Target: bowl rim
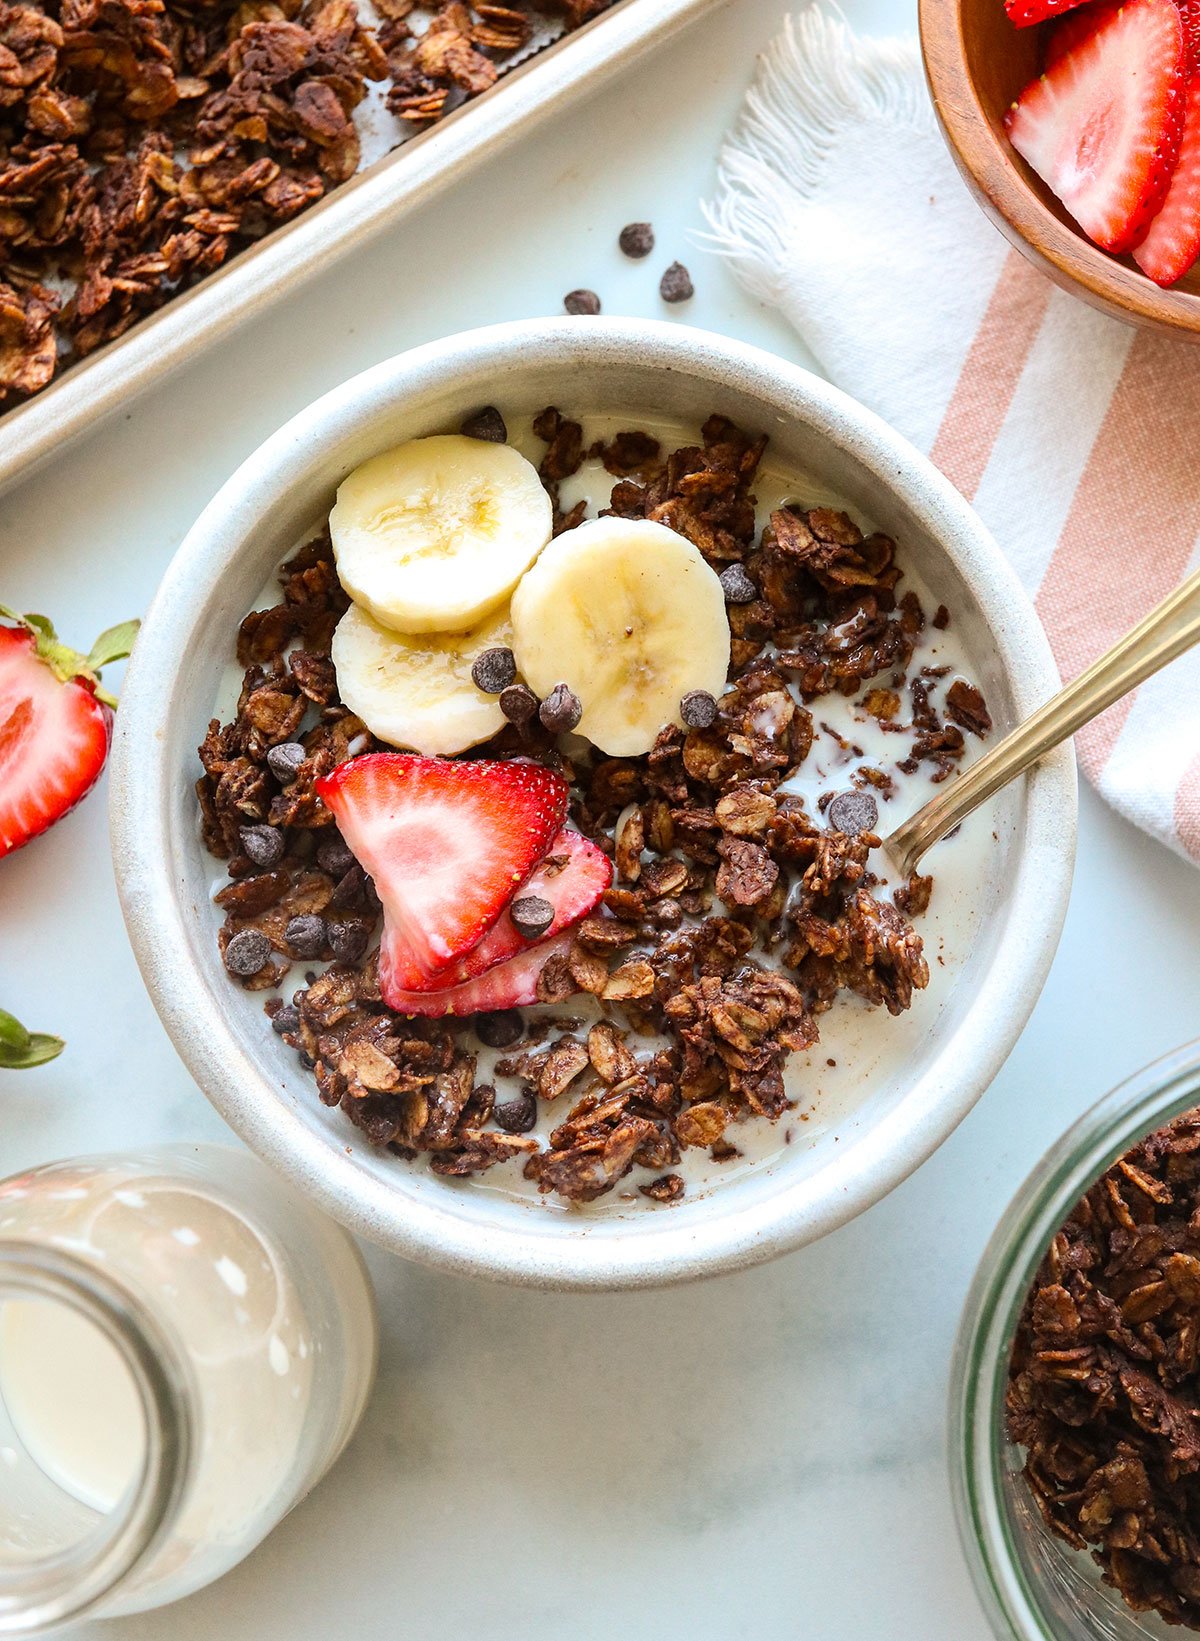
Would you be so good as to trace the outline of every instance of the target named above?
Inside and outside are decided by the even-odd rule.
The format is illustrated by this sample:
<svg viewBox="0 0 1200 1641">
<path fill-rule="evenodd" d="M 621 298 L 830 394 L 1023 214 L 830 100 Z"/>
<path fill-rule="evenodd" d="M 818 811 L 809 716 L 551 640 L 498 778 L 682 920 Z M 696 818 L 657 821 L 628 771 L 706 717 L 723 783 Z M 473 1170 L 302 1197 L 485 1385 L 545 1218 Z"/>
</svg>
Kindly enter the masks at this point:
<svg viewBox="0 0 1200 1641">
<path fill-rule="evenodd" d="M 710 1275 L 760 1262 L 824 1235 L 876 1202 L 923 1162 L 967 1113 L 1004 1063 L 1039 995 L 1058 943 L 1069 895 L 1077 831 L 1074 753 L 1066 745 L 1025 777 L 1026 799 L 1000 941 L 965 1016 L 953 1031 L 953 1077 L 900 1104 L 847 1148 L 837 1167 L 823 1167 L 817 1197 L 802 1182 L 683 1227 L 655 1214 L 655 1234 L 605 1238 L 601 1220 L 572 1237 L 540 1235 L 534 1214 L 529 1228 L 491 1227 L 486 1237 L 451 1209 L 407 1195 L 359 1169 L 342 1144 L 306 1126 L 235 1037 L 189 948 L 168 814 L 177 771 L 166 768 L 167 725 L 183 706 L 178 658 L 192 647 L 194 627 L 225 571 L 253 538 L 245 519 L 262 515 L 319 444 L 334 444 L 366 428 L 405 394 L 419 394 L 464 371 L 496 375 L 528 361 L 583 366 L 628 361 L 756 395 L 783 417 L 804 417 L 824 442 L 875 473 L 969 582 L 992 632 L 1016 713 L 1023 718 L 1059 686 L 1046 636 L 1012 568 L 972 509 L 934 465 L 871 411 L 811 372 L 746 344 L 662 320 L 564 318 L 511 321 L 428 343 L 367 369 L 308 405 L 253 452 L 211 501 L 175 553 L 146 616 L 126 677 L 114 740 L 109 800 L 114 870 L 131 945 L 154 1006 L 184 1063 L 213 1105 L 242 1139 L 349 1229 L 408 1257 L 449 1270 L 547 1289 L 648 1287 Z"/>
<path fill-rule="evenodd" d="M 1060 220 L 1022 173 L 1011 148 L 995 128 L 983 106 L 967 66 L 962 0 L 918 0 L 918 26 L 924 71 L 938 125 L 955 164 L 982 209 L 1015 248 L 1059 286 L 1124 323 L 1200 340 L 1200 293 L 1156 286 L 1149 278 L 1092 243 L 1081 230 Z"/>
</svg>

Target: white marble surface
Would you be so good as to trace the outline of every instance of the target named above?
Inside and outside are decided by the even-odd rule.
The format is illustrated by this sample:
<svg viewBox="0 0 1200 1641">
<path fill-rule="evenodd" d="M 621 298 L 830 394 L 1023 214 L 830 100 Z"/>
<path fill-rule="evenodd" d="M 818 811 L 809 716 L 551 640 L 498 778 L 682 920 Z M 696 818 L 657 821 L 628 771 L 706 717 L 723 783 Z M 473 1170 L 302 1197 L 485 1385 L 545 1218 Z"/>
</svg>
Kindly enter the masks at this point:
<svg viewBox="0 0 1200 1641">
<path fill-rule="evenodd" d="M 1009 1063 L 969 1120 L 919 1173 L 874 1210 L 819 1245 L 749 1274 L 661 1294 L 550 1297 L 470 1284 L 372 1256 L 386 1327 L 381 1380 L 362 1430 L 329 1480 L 225 1581 L 164 1613 L 72 1630 L 78 1641 L 324 1641 L 328 1636 L 659 1641 L 662 1636 L 770 1641 L 987 1641 L 955 1542 L 945 1475 L 944 1410 L 949 1350 L 966 1284 L 998 1212 L 1051 1137 L 1114 1081 L 1200 1030 L 1200 873 L 1141 837 L 1084 793 L 1077 884 L 1062 946 L 1041 1003 Z M 489 320 L 553 312 L 567 288 L 594 285 L 612 312 L 658 314 L 657 273 L 676 254 L 692 265 L 698 296 L 680 317 L 804 358 L 797 340 L 686 240 L 711 177 L 715 147 L 785 0 L 733 0 L 698 33 L 465 182 L 460 189 L 239 336 L 0 501 L 0 598 L 53 613 L 65 635 L 85 648 L 99 628 L 142 609 L 189 522 L 235 464 L 292 411 L 351 372 L 408 345 Z M 69 1052 L 37 1075 L 0 1074 L 0 1172 L 63 1155 L 169 1137 L 220 1139 L 225 1131 L 180 1067 L 141 987 L 122 929 L 109 867 L 103 798 L 97 796 L 45 838 L 0 866 L 0 1001 L 36 1028 L 62 1030 Z M 844 0 L 853 20 L 876 31 L 915 26 L 902 0 Z M 652 218 L 660 247 L 648 264 L 625 263 L 612 244 L 623 222 Z"/>
</svg>

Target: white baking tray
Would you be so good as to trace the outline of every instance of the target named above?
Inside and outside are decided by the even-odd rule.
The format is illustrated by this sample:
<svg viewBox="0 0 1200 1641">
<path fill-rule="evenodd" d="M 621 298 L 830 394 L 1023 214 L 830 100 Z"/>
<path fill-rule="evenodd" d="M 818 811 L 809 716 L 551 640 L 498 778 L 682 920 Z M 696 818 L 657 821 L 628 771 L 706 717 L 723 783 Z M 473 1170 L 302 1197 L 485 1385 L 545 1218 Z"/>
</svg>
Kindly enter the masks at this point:
<svg viewBox="0 0 1200 1641">
<path fill-rule="evenodd" d="M 697 18 L 731 0 L 619 0 L 615 7 L 506 73 L 493 88 L 375 162 L 295 220 L 281 228 L 114 341 L 68 369 L 39 395 L 0 416 L 0 489 L 24 475 L 83 432 L 250 319 L 438 193 L 480 159 L 492 156 L 573 98 L 598 89 L 631 62 Z"/>
</svg>

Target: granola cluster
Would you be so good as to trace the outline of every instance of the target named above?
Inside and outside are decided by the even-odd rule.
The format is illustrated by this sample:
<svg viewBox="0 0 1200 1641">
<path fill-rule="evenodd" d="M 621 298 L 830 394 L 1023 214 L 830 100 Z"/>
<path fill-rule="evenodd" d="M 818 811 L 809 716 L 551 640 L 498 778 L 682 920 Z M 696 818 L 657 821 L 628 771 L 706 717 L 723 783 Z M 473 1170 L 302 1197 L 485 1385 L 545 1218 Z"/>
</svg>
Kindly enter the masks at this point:
<svg viewBox="0 0 1200 1641">
<path fill-rule="evenodd" d="M 388 82 L 387 107 L 417 129 L 494 82 L 503 59 L 528 43 L 536 13 L 529 0 L 503 5 L 449 0 L 421 9 L 414 0 L 374 0 L 378 26 L 361 17 L 355 0 L 57 0 L 29 4 L 0 2 L 0 411 L 44 387 L 63 363 L 85 356 L 351 177 L 360 163 L 360 137 L 353 117 L 371 82 Z M 570 27 L 603 9 L 611 0 L 551 0 Z"/>
<path fill-rule="evenodd" d="M 591 455 L 614 476 L 611 512 L 657 520 L 686 535 L 721 574 L 734 635 L 730 688 L 690 727 L 665 726 L 647 756 L 609 759 L 570 742 L 570 755 L 536 712 L 477 749 L 480 757 L 535 756 L 563 772 L 571 784 L 571 821 L 614 859 L 614 885 L 538 978 L 539 1011 L 414 1021 L 384 1006 L 369 942 L 379 912 L 372 885 L 348 851 L 312 784 L 336 763 L 375 748 L 364 724 L 341 704 L 328 654 L 331 631 L 345 605 L 326 539 L 316 539 L 282 569 L 283 603 L 245 618 L 237 642 L 246 677 L 234 720 L 209 726 L 198 790 L 207 847 L 227 862 L 231 881 L 216 898 L 227 916 L 219 937 L 228 969 L 250 989 L 275 990 L 295 960 L 332 960 L 324 974 L 308 973 L 290 1002 L 268 1001 L 273 1026 L 312 1069 L 322 1100 L 341 1109 L 374 1142 L 450 1176 L 476 1173 L 517 1155 L 541 1190 L 581 1203 L 610 1190 L 636 1166 L 655 1171 L 645 1195 L 668 1204 L 685 1192 L 676 1169 L 686 1148 L 703 1148 L 716 1163 L 738 1157 L 737 1126 L 751 1117 L 777 1121 L 791 1105 L 783 1075 L 788 1056 L 817 1042 L 819 1018 L 843 989 L 899 1015 L 930 972 L 910 917 L 926 909 L 932 882 L 919 877 L 886 901 L 870 869 L 879 792 L 891 792 L 891 774 L 858 764 L 850 791 L 825 793 L 815 815 L 781 786 L 810 756 L 821 696 L 874 684 L 864 702 L 910 764 L 940 779 L 991 721 L 973 685 L 946 694 L 957 723 L 943 723 L 929 701 L 930 674 L 906 675 L 925 616 L 912 592 L 898 597 L 894 543 L 830 509 L 781 508 L 760 535 L 751 488 L 765 445 L 718 416 L 705 423 L 701 444 L 663 453 L 654 439 L 636 430 L 588 447 L 581 426 L 549 408 L 534 423 L 546 447 L 540 470 L 561 529 L 581 521 L 582 503 L 563 513 L 558 488 Z M 544 1144 L 531 1134 L 543 1106 L 569 1096 L 571 1108 Z M 519 1088 L 510 1099 L 478 1075 L 483 1050 L 504 1050 L 491 1075 Z M 258 936 L 261 967 L 246 973 L 234 943 Z"/>
<path fill-rule="evenodd" d="M 1200 1631 L 1200 1445 L 1200 1111 L 1191 1111 L 1143 1140 L 1097 1180 L 1056 1235 L 1030 1294 L 1014 1342 L 1007 1399 L 1009 1436 L 1026 1449 L 1024 1476 L 1049 1528 L 1076 1549 L 1090 1548 L 1104 1578 L 1135 1611 L 1155 1611 L 1167 1622 Z"/>
</svg>

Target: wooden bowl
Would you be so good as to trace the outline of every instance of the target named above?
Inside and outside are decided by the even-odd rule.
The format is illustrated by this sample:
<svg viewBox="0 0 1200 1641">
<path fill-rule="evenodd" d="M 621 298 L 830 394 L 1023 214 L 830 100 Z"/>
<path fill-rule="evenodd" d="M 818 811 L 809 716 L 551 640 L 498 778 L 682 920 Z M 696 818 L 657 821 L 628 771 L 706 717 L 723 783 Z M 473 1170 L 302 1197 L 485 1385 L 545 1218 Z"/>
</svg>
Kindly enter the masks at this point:
<svg viewBox="0 0 1200 1641">
<path fill-rule="evenodd" d="M 1006 18 L 1001 0 L 919 0 L 919 21 L 924 64 L 937 116 L 955 161 L 982 208 L 1014 245 L 1061 287 L 1122 321 L 1200 340 L 1200 268 L 1194 269 L 1175 287 L 1164 291 L 1144 276 L 1131 259 L 1113 257 L 1092 244 L 1009 143 L 1003 127 L 1003 114 L 1026 84 L 1040 71 L 1045 28 L 1016 29 Z"/>
</svg>

